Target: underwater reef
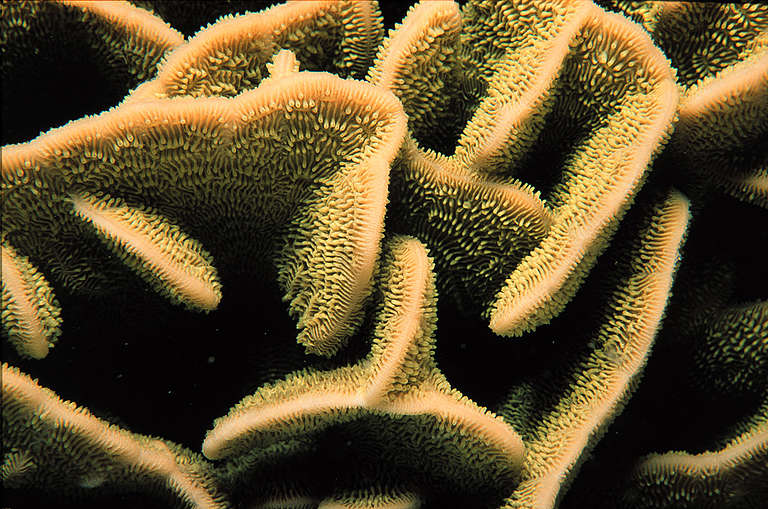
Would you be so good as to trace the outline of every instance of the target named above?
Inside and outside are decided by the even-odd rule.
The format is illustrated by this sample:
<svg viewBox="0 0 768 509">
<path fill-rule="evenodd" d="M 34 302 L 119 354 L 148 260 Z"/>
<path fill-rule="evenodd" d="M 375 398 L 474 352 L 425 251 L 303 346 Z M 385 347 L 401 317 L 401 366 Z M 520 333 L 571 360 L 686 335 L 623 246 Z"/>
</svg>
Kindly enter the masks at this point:
<svg viewBox="0 0 768 509">
<path fill-rule="evenodd" d="M 359 1 L 219 2 L 66 2 L 4 2 L 0 8 L 2 96 L 2 462 L 3 507 L 354 508 L 758 508 L 768 497 L 768 73 L 768 7 L 758 4 L 666 2 L 503 0 L 392 2 Z"/>
</svg>

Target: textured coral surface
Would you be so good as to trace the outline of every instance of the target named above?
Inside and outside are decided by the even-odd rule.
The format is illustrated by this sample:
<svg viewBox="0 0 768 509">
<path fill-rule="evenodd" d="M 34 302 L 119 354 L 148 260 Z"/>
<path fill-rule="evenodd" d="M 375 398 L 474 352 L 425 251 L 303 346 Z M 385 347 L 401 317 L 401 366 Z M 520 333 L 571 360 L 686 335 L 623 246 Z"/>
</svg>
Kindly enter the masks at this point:
<svg viewBox="0 0 768 509">
<path fill-rule="evenodd" d="M 335 2 L 149 2 L 4 2 L 0 11 L 2 91 L 2 507 L 197 507 L 758 508 L 768 497 L 768 23 L 768 8 L 759 4 L 597 1 Z"/>
</svg>

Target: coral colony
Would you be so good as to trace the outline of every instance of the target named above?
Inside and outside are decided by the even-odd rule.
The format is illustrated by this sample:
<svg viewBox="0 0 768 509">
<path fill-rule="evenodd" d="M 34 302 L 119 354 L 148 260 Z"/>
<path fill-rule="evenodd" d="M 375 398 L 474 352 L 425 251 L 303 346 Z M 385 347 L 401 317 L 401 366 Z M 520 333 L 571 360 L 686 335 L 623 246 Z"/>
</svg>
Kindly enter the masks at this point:
<svg viewBox="0 0 768 509">
<path fill-rule="evenodd" d="M 2 146 L 2 172 L 2 483 L 14 508 L 93 503 L 113 507 L 254 508 L 541 508 L 757 508 L 768 499 L 768 272 L 763 258 L 768 240 L 768 7 L 756 4 L 596 1 L 420 1 L 389 31 L 376 1 L 298 1 L 223 16 L 187 38 L 170 26 L 201 2 L 6 2 L 0 7 L 4 82 L 42 64 L 42 45 L 85 41 L 67 57 L 89 54 L 101 74 L 127 88 L 111 107 Z M 24 95 L 23 86 L 3 94 L 4 104 Z"/>
</svg>

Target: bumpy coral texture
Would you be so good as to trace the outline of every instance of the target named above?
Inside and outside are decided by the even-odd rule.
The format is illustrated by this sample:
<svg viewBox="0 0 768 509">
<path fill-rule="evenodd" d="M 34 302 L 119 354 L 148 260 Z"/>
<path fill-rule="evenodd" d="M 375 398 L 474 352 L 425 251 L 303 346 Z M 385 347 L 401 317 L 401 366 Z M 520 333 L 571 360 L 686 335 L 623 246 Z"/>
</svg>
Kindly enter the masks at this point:
<svg viewBox="0 0 768 509">
<path fill-rule="evenodd" d="M 373 1 L 89 2 L 3 2 L 0 13 L 4 121 L 0 196 L 2 206 L 2 503 L 11 507 L 348 508 L 756 508 L 768 498 L 768 263 L 768 49 L 768 7 L 752 4 L 570 0 L 377 2 Z"/>
</svg>

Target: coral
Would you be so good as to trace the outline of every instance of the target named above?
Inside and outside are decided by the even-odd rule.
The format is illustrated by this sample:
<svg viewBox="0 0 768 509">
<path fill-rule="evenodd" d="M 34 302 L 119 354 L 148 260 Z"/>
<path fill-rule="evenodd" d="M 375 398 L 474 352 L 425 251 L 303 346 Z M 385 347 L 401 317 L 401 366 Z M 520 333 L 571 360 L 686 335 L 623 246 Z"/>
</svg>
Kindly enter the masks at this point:
<svg viewBox="0 0 768 509">
<path fill-rule="evenodd" d="M 2 5 L 3 107 L 16 112 L 3 127 L 2 198 L 2 436 L 4 505 L 102 507 L 475 507 L 479 508 L 756 507 L 765 498 L 768 367 L 766 166 L 768 9 L 760 5 L 596 1 L 425 1 L 393 14 L 399 4 L 355 1 L 289 2 L 263 9 L 264 2 L 156 4 L 157 15 L 127 3 L 7 2 Z M 162 18 L 183 23 L 186 40 Z M 59 111 L 51 105 L 87 105 Z"/>
</svg>

